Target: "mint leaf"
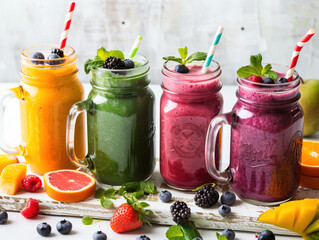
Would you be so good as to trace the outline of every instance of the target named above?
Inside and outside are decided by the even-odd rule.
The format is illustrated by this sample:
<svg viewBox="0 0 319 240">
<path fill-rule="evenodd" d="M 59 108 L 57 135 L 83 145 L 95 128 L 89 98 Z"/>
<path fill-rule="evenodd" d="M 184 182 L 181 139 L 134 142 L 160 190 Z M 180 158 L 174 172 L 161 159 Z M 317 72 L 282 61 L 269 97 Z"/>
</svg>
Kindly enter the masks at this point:
<svg viewBox="0 0 319 240">
<path fill-rule="evenodd" d="M 182 64 L 182 59 L 181 58 L 177 58 L 173 56 L 169 56 L 167 57 L 163 57 L 164 60 L 174 61 L 179 63 Z"/>
<path fill-rule="evenodd" d="M 137 192 L 133 192 L 132 195 L 134 197 L 137 199 L 139 199 L 143 197 L 145 196 L 143 195 L 145 195 L 143 191 L 139 191 Z"/>
<path fill-rule="evenodd" d="M 186 46 L 183 48 L 178 48 L 178 50 L 182 60 L 182 64 L 185 65 L 186 61 L 185 61 L 187 57 L 188 53 L 188 48 Z"/>
<path fill-rule="evenodd" d="M 103 195 L 100 199 L 100 203 L 102 207 L 106 208 L 110 208 L 113 204 L 113 202 L 108 198 L 104 196 Z"/>
<path fill-rule="evenodd" d="M 120 59 L 125 60 L 125 57 L 123 52 L 119 50 L 113 50 L 109 51 L 109 53 L 108 57 L 115 57 Z"/>
<path fill-rule="evenodd" d="M 203 52 L 196 52 L 192 54 L 186 59 L 186 63 L 190 63 L 194 61 L 204 61 L 206 59 L 207 55 L 207 53 Z"/>
<path fill-rule="evenodd" d="M 276 72 L 271 70 L 269 71 L 262 76 L 264 76 L 268 78 L 270 78 L 274 80 L 277 80 L 278 78 L 278 76 Z"/>
<path fill-rule="evenodd" d="M 109 57 L 109 52 L 107 51 L 106 50 L 104 47 L 101 47 L 101 48 L 97 50 L 97 55 L 101 60 L 105 61 L 106 58 Z"/>
<path fill-rule="evenodd" d="M 268 64 L 262 69 L 261 74 L 262 76 L 270 71 L 272 68 L 271 64 Z"/>
<path fill-rule="evenodd" d="M 261 76 L 262 68 L 263 70 L 262 63 L 262 58 L 261 54 L 256 54 L 258 55 L 254 55 L 250 56 L 250 66 L 254 68 L 256 72 L 256 74 L 254 75 Z"/>
<path fill-rule="evenodd" d="M 100 188 L 96 190 L 94 196 L 94 198 L 98 198 L 99 199 L 103 196 L 104 190 L 103 188 Z"/>
<path fill-rule="evenodd" d="M 183 233 L 180 227 L 176 225 L 174 225 L 170 227 L 166 232 L 166 236 L 168 240 L 185 240 Z"/>
<path fill-rule="evenodd" d="M 220 240 L 227 240 L 226 236 L 225 235 L 221 235 L 218 233 L 216 233 L 217 239 Z"/>
<path fill-rule="evenodd" d="M 84 216 L 82 219 L 82 223 L 85 225 L 89 225 L 93 224 L 94 220 L 90 217 L 88 216 Z"/>
<path fill-rule="evenodd" d="M 116 199 L 115 195 L 118 191 L 112 188 L 105 190 L 103 194 L 104 197 L 107 198 Z"/>
<path fill-rule="evenodd" d="M 255 75 L 259 76 L 260 75 L 256 72 L 255 68 L 254 68 L 251 66 L 246 66 L 239 68 L 237 72 L 238 77 L 243 78 L 247 78 L 253 75 Z"/>
<path fill-rule="evenodd" d="M 136 190 L 140 191 L 144 191 L 142 192 L 150 194 L 155 194 L 157 193 L 157 189 L 153 183 L 148 181 L 144 182 L 143 180 L 141 183 L 140 181 L 140 185 L 138 189 Z"/>
<path fill-rule="evenodd" d="M 89 59 L 85 62 L 84 67 L 85 73 L 87 74 L 93 69 L 95 69 L 99 67 L 102 67 L 104 62 L 103 60 L 93 60 Z"/>
</svg>

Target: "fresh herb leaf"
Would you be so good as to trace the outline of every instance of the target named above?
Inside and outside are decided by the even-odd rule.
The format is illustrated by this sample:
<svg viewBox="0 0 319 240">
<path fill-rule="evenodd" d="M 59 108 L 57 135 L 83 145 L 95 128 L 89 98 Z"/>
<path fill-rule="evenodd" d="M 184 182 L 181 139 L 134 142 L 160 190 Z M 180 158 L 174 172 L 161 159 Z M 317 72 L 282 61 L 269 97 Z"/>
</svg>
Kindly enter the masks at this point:
<svg viewBox="0 0 319 240">
<path fill-rule="evenodd" d="M 105 190 L 103 194 L 103 196 L 107 198 L 116 199 L 115 195 L 118 191 L 118 190 L 111 188 L 106 190 Z"/>
<path fill-rule="evenodd" d="M 101 60 L 105 61 L 106 58 L 109 57 L 109 52 L 107 51 L 106 50 L 104 47 L 101 47 L 101 48 L 97 50 L 97 55 Z"/>
<path fill-rule="evenodd" d="M 183 48 L 178 48 L 178 51 L 183 61 L 184 62 L 187 57 L 188 53 L 188 49 L 186 46 Z"/>
<path fill-rule="evenodd" d="M 123 60 L 125 59 L 124 53 L 122 51 L 118 50 L 112 50 L 110 51 L 109 52 L 108 58 L 109 57 L 115 57 L 120 59 Z"/>
<path fill-rule="evenodd" d="M 94 198 L 96 198 L 100 199 L 103 195 L 105 190 L 102 188 L 100 188 L 95 191 Z"/>
<path fill-rule="evenodd" d="M 247 78 L 253 75 L 255 75 L 259 76 L 255 69 L 251 66 L 244 66 L 240 68 L 239 68 L 237 72 L 238 77 L 243 78 Z"/>
<path fill-rule="evenodd" d="M 250 56 L 250 66 L 252 66 L 256 71 L 259 77 L 261 74 L 261 72 L 263 68 L 262 65 L 262 58 L 261 54 L 256 54 L 258 55 L 254 55 Z"/>
<path fill-rule="evenodd" d="M 100 203 L 102 207 L 106 208 L 110 208 L 113 204 L 114 203 L 110 200 L 111 199 L 104 196 L 103 195 L 100 199 Z"/>
<path fill-rule="evenodd" d="M 142 181 L 139 186 L 137 190 L 138 191 L 139 191 L 150 194 L 155 194 L 157 193 L 157 189 L 153 183 L 148 181 Z"/>
<path fill-rule="evenodd" d="M 269 64 L 267 64 L 264 68 L 262 65 L 262 58 L 261 54 L 256 54 L 258 55 L 252 55 L 250 58 L 250 65 L 244 66 L 238 69 L 237 73 L 238 77 L 243 78 L 247 78 L 253 75 L 259 76 L 262 77 L 268 77 L 274 80 L 277 80 L 278 78 L 277 73 L 271 70 L 272 68 L 273 67 Z"/>
<path fill-rule="evenodd" d="M 144 195 L 144 192 L 140 191 L 136 192 L 133 192 L 132 195 L 134 197 L 137 199 L 139 199 L 143 197 L 144 197 L 145 193 Z"/>
<path fill-rule="evenodd" d="M 169 56 L 167 57 L 163 57 L 164 60 L 174 61 L 179 63 L 182 64 L 182 58 L 177 58 L 173 56 Z"/>
<path fill-rule="evenodd" d="M 226 236 L 224 235 L 222 235 L 218 233 L 216 233 L 217 239 L 220 240 L 227 240 Z"/>
<path fill-rule="evenodd" d="M 278 77 L 277 73 L 271 70 L 269 71 L 262 76 L 264 76 L 270 78 L 274 80 L 277 80 L 278 78 Z"/>
<path fill-rule="evenodd" d="M 166 232 L 166 238 L 169 240 L 185 240 L 183 233 L 180 227 L 176 225 L 174 225 L 170 227 Z"/>
<path fill-rule="evenodd" d="M 103 60 L 93 60 L 89 59 L 85 62 L 84 66 L 84 70 L 87 75 L 92 69 L 95 69 L 103 66 L 104 62 Z"/>
<path fill-rule="evenodd" d="M 82 219 L 82 223 L 85 225 L 89 225 L 93 224 L 94 220 L 90 217 L 88 216 L 84 216 Z"/>
<path fill-rule="evenodd" d="M 196 52 L 192 54 L 186 59 L 186 63 L 190 63 L 194 61 L 204 61 L 206 59 L 207 55 L 207 53 L 203 52 Z"/>
</svg>

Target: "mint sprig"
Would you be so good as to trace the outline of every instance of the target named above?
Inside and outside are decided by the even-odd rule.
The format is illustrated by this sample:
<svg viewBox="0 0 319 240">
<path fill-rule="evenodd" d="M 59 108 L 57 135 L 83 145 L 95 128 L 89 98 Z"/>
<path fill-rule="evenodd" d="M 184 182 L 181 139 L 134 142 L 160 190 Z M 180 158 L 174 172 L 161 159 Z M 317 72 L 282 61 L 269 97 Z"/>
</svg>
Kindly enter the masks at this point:
<svg viewBox="0 0 319 240">
<path fill-rule="evenodd" d="M 227 240 L 227 237 L 224 235 L 222 235 L 218 233 L 216 233 L 217 239 L 220 240 Z"/>
<path fill-rule="evenodd" d="M 172 226 L 167 230 L 166 234 L 166 238 L 169 240 L 185 240 L 184 234 L 183 233 L 181 229 L 178 225 L 174 225 Z"/>
<path fill-rule="evenodd" d="M 100 222 L 102 220 L 94 220 L 90 217 L 88 216 L 84 216 L 82 219 L 82 223 L 85 225 L 91 225 L 96 222 Z"/>
<path fill-rule="evenodd" d="M 168 60 L 177 62 L 185 66 L 185 65 L 194 61 L 201 61 L 206 59 L 207 55 L 207 53 L 203 52 L 196 52 L 188 56 L 188 49 L 186 46 L 183 48 L 178 48 L 178 51 L 180 55 L 180 57 L 169 56 L 167 57 L 163 57 L 164 60 Z"/>
<path fill-rule="evenodd" d="M 93 69 L 95 69 L 103 66 L 105 59 L 112 56 L 123 60 L 125 59 L 124 53 L 122 51 L 118 50 L 114 50 L 108 51 L 103 47 L 101 47 L 101 48 L 97 50 L 97 54 L 94 59 L 89 59 L 85 62 L 84 67 L 85 73 L 87 74 Z"/>
<path fill-rule="evenodd" d="M 277 80 L 278 78 L 277 74 L 275 71 L 271 70 L 272 68 L 271 64 L 267 64 L 264 68 L 262 65 L 262 58 L 261 54 L 256 54 L 258 55 L 252 55 L 250 58 L 250 65 L 244 66 L 238 69 L 237 73 L 238 77 L 243 78 L 247 78 L 253 75 L 270 78 L 274 80 Z"/>
</svg>

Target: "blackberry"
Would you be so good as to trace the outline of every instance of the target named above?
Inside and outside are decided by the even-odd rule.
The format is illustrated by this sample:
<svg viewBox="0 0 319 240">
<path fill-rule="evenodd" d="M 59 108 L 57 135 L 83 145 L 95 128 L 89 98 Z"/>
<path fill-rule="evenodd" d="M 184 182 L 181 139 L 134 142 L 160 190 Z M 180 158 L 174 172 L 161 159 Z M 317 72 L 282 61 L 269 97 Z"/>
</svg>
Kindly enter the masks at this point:
<svg viewBox="0 0 319 240">
<path fill-rule="evenodd" d="M 103 65 L 103 68 L 110 69 L 126 69 L 126 65 L 125 65 L 124 61 L 118 58 L 112 57 L 107 57 Z"/>
<path fill-rule="evenodd" d="M 55 53 L 61 58 L 65 57 L 64 56 L 64 54 L 63 50 L 62 50 L 58 48 L 53 48 L 51 51 L 51 53 Z"/>
<path fill-rule="evenodd" d="M 197 192 L 194 198 L 195 204 L 200 207 L 204 208 L 208 208 L 212 206 L 217 203 L 219 198 L 219 194 L 212 185 L 205 185 L 204 187 L 197 191 Z"/>
<path fill-rule="evenodd" d="M 187 205 L 185 202 L 181 201 L 176 201 L 175 203 L 171 205 L 170 209 L 173 219 L 173 221 L 177 223 L 178 224 L 186 223 L 188 220 L 191 214 L 191 210 Z"/>
</svg>

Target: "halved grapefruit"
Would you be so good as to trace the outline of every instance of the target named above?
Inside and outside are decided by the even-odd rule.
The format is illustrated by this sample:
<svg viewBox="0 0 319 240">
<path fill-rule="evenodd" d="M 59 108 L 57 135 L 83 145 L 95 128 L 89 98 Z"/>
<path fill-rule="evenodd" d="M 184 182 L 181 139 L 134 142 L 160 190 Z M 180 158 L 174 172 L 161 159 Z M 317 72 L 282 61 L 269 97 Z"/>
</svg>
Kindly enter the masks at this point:
<svg viewBox="0 0 319 240">
<path fill-rule="evenodd" d="M 82 201 L 87 199 L 94 194 L 96 186 L 96 181 L 93 177 L 86 173 L 79 171 L 75 170 L 71 170 L 60 170 L 48 172 L 43 175 L 44 181 L 45 190 L 48 196 L 55 200 L 63 202 L 77 202 Z"/>
</svg>

